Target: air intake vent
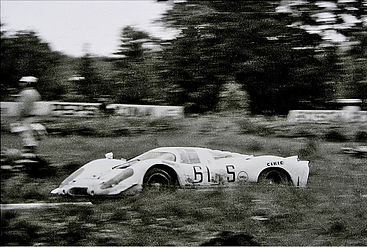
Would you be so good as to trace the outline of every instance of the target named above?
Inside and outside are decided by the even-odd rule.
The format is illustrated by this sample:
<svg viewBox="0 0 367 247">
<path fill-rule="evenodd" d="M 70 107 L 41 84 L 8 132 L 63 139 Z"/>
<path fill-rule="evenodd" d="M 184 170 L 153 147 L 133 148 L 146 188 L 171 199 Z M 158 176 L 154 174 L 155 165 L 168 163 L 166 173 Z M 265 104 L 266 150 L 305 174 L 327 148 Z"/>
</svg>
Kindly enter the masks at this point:
<svg viewBox="0 0 367 247">
<path fill-rule="evenodd" d="M 75 188 L 71 188 L 69 191 L 69 194 L 75 196 L 86 196 L 88 195 L 87 190 L 87 188 L 79 187 L 73 187 Z"/>
</svg>

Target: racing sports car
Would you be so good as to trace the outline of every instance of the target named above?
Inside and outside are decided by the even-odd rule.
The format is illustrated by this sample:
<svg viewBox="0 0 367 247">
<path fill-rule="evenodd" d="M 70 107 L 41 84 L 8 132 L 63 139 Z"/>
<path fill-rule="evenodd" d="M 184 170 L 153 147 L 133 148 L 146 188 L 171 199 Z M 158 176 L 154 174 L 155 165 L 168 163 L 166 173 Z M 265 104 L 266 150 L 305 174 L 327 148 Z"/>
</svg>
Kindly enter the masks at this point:
<svg viewBox="0 0 367 247">
<path fill-rule="evenodd" d="M 269 184 L 280 184 L 306 187 L 309 173 L 309 161 L 300 161 L 297 155 L 285 158 L 267 155 L 261 156 L 246 155 L 237 153 L 194 147 L 161 147 L 149 151 L 127 161 L 123 159 L 114 159 L 112 153 L 105 154 L 106 158 L 94 160 L 81 167 L 64 180 L 59 187 L 53 190 L 52 194 L 79 196 L 106 196 L 130 194 L 148 187 L 160 188 L 167 186 L 181 187 L 206 186 L 227 186 L 243 184 L 250 182 Z"/>
</svg>

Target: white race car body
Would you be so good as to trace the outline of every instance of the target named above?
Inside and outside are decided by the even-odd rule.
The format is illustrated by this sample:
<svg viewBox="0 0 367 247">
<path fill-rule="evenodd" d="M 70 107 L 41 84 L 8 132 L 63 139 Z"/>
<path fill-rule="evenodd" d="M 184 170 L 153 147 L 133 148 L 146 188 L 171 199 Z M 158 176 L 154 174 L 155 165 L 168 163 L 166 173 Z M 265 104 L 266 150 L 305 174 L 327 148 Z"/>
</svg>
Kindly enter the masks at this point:
<svg viewBox="0 0 367 247">
<path fill-rule="evenodd" d="M 169 181 L 168 184 L 173 184 L 181 187 L 204 186 L 227 186 L 243 184 L 250 182 L 258 182 L 263 179 L 272 182 L 282 182 L 286 180 L 288 184 L 301 187 L 306 186 L 309 173 L 309 161 L 301 161 L 295 156 L 284 158 L 276 156 L 255 156 L 194 147 L 161 147 L 149 151 L 128 161 L 110 158 L 94 160 L 81 167 L 64 180 L 58 188 L 54 189 L 51 193 L 63 195 L 82 196 L 106 196 L 133 193 L 142 189 L 144 185 Z"/>
</svg>

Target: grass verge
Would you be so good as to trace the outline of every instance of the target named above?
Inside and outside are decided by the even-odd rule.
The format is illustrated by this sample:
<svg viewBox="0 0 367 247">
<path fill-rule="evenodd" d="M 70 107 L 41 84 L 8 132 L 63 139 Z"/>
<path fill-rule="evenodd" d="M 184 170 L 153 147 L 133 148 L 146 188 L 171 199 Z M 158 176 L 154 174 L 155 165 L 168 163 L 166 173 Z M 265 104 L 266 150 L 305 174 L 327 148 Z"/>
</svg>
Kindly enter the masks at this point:
<svg viewBox="0 0 367 247">
<path fill-rule="evenodd" d="M 204 117 L 203 118 L 187 119 L 173 125 L 183 128 L 163 127 L 168 122 L 140 123 L 155 129 L 129 135 L 109 136 L 51 135 L 42 141 L 40 151 L 56 170 L 53 174 L 36 178 L 20 173 L 7 177 L 1 174 L 1 203 L 37 202 L 41 201 L 52 202 L 61 201 L 59 197 L 53 197 L 48 193 L 76 168 L 91 160 L 102 157 L 104 153 L 112 151 L 116 157 L 129 158 L 155 147 L 162 146 L 198 146 L 256 155 L 269 154 L 284 156 L 299 154 L 302 159 L 310 160 L 310 174 L 308 187 L 303 189 L 288 187 L 275 187 L 251 185 L 236 188 L 218 189 L 189 189 L 163 193 L 147 192 L 130 197 L 103 201 L 97 204 L 83 206 L 71 205 L 54 208 L 46 208 L 18 211 L 1 210 L 1 245 L 201 245 L 230 232 L 240 236 L 251 236 L 253 241 L 261 245 L 367 245 L 367 188 L 367 168 L 365 160 L 341 153 L 340 148 L 346 145 L 356 145 L 352 138 L 348 138 L 342 142 L 327 142 L 321 137 L 325 127 L 306 131 L 315 132 L 316 136 L 291 138 L 274 134 L 269 136 L 258 135 L 254 132 L 243 134 L 236 124 L 237 119 Z M 16 136 L 4 132 L 1 137 L 1 146 L 16 147 L 20 144 Z M 342 133 L 354 133 L 350 130 Z"/>
</svg>

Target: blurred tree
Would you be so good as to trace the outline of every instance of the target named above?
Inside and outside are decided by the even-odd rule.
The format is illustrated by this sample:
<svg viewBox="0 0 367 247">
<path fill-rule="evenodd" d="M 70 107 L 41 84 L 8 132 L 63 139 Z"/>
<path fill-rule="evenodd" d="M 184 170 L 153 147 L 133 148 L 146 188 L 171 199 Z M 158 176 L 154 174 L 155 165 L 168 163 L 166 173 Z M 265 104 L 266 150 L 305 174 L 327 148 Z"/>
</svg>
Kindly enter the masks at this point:
<svg viewBox="0 0 367 247">
<path fill-rule="evenodd" d="M 367 73 L 366 44 L 367 34 L 366 30 L 367 24 L 367 5 L 365 1 L 342 1 L 338 0 L 320 1 L 288 1 L 282 0 L 276 10 L 277 12 L 286 14 L 295 17 L 291 26 L 295 28 L 302 29 L 309 33 L 314 33 L 322 38 L 317 45 L 319 52 L 326 53 L 330 57 L 330 50 L 333 50 L 335 66 L 333 72 L 329 77 L 328 85 L 333 88 L 328 96 L 329 99 L 342 98 L 366 98 L 366 81 Z"/>
<path fill-rule="evenodd" d="M 349 68 L 353 68 L 353 76 L 352 80 L 355 84 L 355 90 L 356 94 L 352 96 L 354 97 L 362 99 L 367 100 L 367 31 L 363 31 L 365 32 L 360 32 L 361 37 L 357 40 L 361 41 L 359 46 L 354 46 L 351 51 L 351 56 L 354 60 L 350 61 Z"/>
<path fill-rule="evenodd" d="M 194 2 L 189 4 L 177 4 L 173 10 L 169 11 L 164 21 L 182 30 L 180 35 L 168 45 L 164 45 L 162 54 L 163 62 L 161 74 L 164 81 L 167 81 L 170 86 L 166 87 L 168 96 L 168 101 L 172 104 L 185 105 L 185 112 L 195 112 L 200 113 L 216 109 L 219 99 L 220 90 L 230 74 L 231 70 L 231 56 L 230 51 L 225 50 L 225 44 L 222 36 L 216 34 L 215 12 L 207 6 L 207 2 Z"/>
<path fill-rule="evenodd" d="M 87 50 L 84 55 L 80 59 L 79 69 L 78 74 L 82 79 L 75 81 L 77 90 L 84 98 L 86 100 L 90 102 L 96 101 L 100 96 L 105 94 L 106 88 L 102 79 L 97 70 L 93 65 L 93 59 Z"/>
<path fill-rule="evenodd" d="M 1 32 L 1 76 L 2 80 L 1 89 L 1 93 L 2 101 L 9 93 L 9 88 L 18 88 L 19 79 L 23 76 L 31 75 L 39 78 L 37 88 L 42 96 L 42 99 L 54 99 L 59 97 L 65 90 L 63 84 L 59 81 L 57 68 L 58 67 L 63 56 L 59 53 L 52 51 L 47 43 L 42 42 L 35 32 L 31 31 L 19 31 L 12 35 L 7 36 L 5 32 Z"/>
<path fill-rule="evenodd" d="M 0 74 L 2 79 L 1 88 L 1 100 L 3 100 L 10 93 L 11 93 L 10 89 L 13 88 L 17 88 L 18 82 L 18 80 L 22 77 L 19 77 L 19 72 L 16 71 L 15 62 L 12 58 L 12 53 L 11 49 L 12 45 L 12 40 L 8 37 L 6 36 L 6 32 L 2 30 L 4 25 L 5 24 L 1 23 L 1 33 L 0 31 L 1 39 L 0 37 L 1 44 L 0 48 L 1 56 L 0 64 L 1 64 Z"/>
<path fill-rule="evenodd" d="M 221 111 L 247 111 L 249 106 L 248 105 L 247 94 L 238 83 L 237 84 L 233 78 L 232 82 L 227 82 L 229 83 L 224 84 L 219 96 L 218 109 Z"/>
<path fill-rule="evenodd" d="M 150 100 L 153 93 L 152 87 L 156 84 L 152 83 L 154 78 L 152 63 L 154 62 L 150 58 L 148 46 L 153 44 L 155 40 L 149 36 L 149 34 L 145 32 L 137 30 L 130 26 L 122 28 L 121 39 L 121 43 L 119 49 L 115 54 L 114 65 L 115 72 L 114 73 L 115 83 L 114 87 L 115 97 L 115 101 L 119 103 L 133 103 L 137 104 L 154 103 Z"/>
<path fill-rule="evenodd" d="M 250 99 L 250 108 L 253 114 L 287 114 L 289 110 L 307 108 L 315 105 L 325 97 L 324 73 L 322 70 L 322 63 L 326 61 L 315 58 L 315 45 L 320 39 L 319 37 L 305 32 L 299 29 L 293 29 L 289 27 L 293 19 L 274 12 L 274 6 L 272 2 L 263 2 L 260 4 L 244 4 L 243 8 L 247 8 L 246 12 L 237 12 L 240 26 L 248 27 L 236 40 L 235 46 L 241 55 L 241 49 L 246 52 L 239 62 L 237 70 L 235 72 L 237 80 L 242 84 L 249 95 Z"/>
<path fill-rule="evenodd" d="M 139 60 L 143 59 L 143 54 L 145 50 L 147 49 L 143 48 L 143 44 L 150 40 L 150 37 L 148 33 L 141 31 L 137 30 L 131 26 L 127 26 L 122 29 L 121 38 L 121 43 L 119 49 L 115 54 L 119 56 L 128 58 L 131 60 Z"/>
<path fill-rule="evenodd" d="M 287 26 L 292 23 L 292 17 L 274 12 L 277 4 L 272 1 L 188 1 L 174 6 L 163 19 L 169 25 L 181 29 L 181 34 L 164 49 L 163 56 L 165 67 L 161 76 L 170 82 L 172 95 L 170 99 L 173 103 L 187 105 L 186 110 L 194 112 L 202 112 L 215 109 L 217 105 L 222 85 L 229 82 L 234 77 L 246 90 L 250 99 L 250 108 L 253 113 L 277 113 L 286 114 L 289 109 L 302 108 L 303 102 L 313 102 L 323 98 L 325 90 L 324 75 L 320 69 L 326 61 L 315 57 L 315 45 L 321 38 L 316 35 L 309 34 L 300 29 L 293 29 Z"/>
</svg>

